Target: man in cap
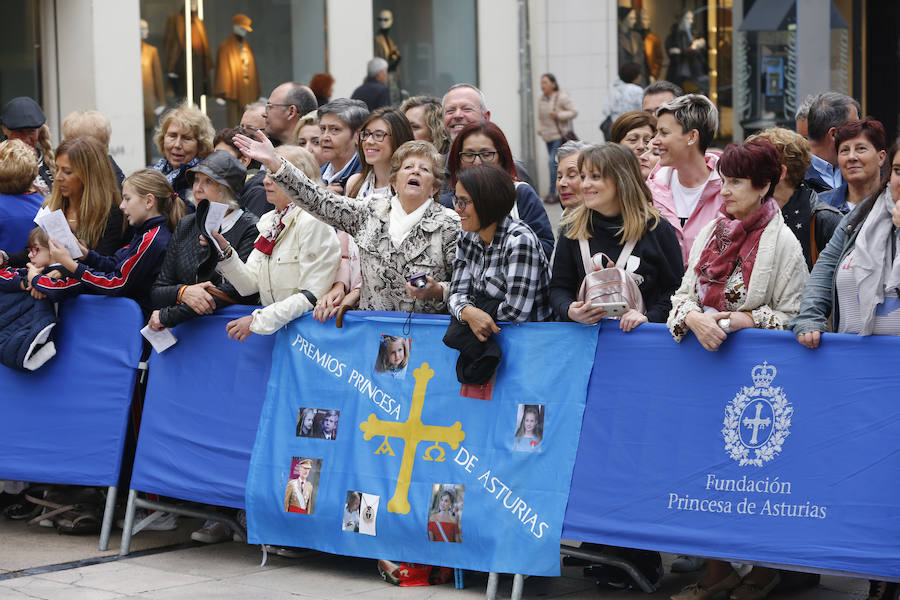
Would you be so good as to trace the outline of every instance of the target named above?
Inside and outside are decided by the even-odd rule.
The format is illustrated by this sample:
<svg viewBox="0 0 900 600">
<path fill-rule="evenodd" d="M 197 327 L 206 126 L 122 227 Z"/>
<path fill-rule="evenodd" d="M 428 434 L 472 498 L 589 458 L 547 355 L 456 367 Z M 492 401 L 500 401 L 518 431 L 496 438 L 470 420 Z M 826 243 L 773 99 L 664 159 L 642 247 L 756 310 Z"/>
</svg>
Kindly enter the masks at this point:
<svg viewBox="0 0 900 600">
<path fill-rule="evenodd" d="M 7 138 L 21 140 L 34 149 L 38 157 L 38 174 L 34 181 L 35 188 L 45 196 L 49 195 L 53 181 L 50 165 L 53 159 L 52 150 L 49 145 L 49 134 L 44 141 L 39 134 L 46 121 L 46 117 L 40 106 L 31 98 L 23 96 L 11 99 L 3 108 L 0 114 L 0 129 Z M 45 154 L 47 159 L 49 164 L 45 164 Z"/>
</svg>

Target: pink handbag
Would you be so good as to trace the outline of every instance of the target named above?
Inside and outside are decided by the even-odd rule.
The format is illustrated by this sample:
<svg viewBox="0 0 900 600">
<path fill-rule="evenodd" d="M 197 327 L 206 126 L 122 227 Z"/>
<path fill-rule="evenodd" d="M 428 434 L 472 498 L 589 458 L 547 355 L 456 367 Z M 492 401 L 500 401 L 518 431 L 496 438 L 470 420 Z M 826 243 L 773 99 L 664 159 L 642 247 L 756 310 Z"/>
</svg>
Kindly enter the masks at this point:
<svg viewBox="0 0 900 600">
<path fill-rule="evenodd" d="M 624 269 L 635 246 L 635 241 L 628 241 L 623 248 L 618 259 L 615 263 L 604 253 L 598 253 L 590 258 L 588 240 L 581 239 L 579 245 L 586 274 L 578 293 L 577 299 L 593 304 L 623 303 L 629 307 L 645 314 L 645 308 L 642 295 L 636 280 Z"/>
</svg>

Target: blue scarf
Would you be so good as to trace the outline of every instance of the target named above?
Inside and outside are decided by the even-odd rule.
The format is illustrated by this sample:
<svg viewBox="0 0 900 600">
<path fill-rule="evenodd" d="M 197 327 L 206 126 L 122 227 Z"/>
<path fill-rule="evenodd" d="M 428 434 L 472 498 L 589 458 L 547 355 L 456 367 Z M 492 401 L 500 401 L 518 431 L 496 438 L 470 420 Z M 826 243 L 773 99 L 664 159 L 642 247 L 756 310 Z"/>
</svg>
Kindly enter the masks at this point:
<svg viewBox="0 0 900 600">
<path fill-rule="evenodd" d="M 162 173 L 166 178 L 170 185 L 174 187 L 174 183 L 179 176 L 200 163 L 200 159 L 199 156 L 195 156 L 191 161 L 182 164 L 177 168 L 173 167 L 166 158 L 162 158 L 157 162 L 149 167 Z"/>
</svg>

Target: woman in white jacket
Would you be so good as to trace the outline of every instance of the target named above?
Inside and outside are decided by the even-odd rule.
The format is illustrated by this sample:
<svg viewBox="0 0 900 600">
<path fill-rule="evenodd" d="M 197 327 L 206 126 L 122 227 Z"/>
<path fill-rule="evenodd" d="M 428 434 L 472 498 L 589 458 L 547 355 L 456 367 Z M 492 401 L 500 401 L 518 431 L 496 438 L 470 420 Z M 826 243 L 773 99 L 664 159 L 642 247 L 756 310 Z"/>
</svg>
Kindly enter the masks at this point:
<svg viewBox="0 0 900 600">
<path fill-rule="evenodd" d="M 218 233 L 212 233 L 223 250 L 224 257 L 217 264 L 217 271 L 227 279 L 241 295 L 259 292 L 260 300 L 264 307 L 253 311 L 251 315 L 229 322 L 227 328 L 229 337 L 243 342 L 251 333 L 269 335 L 313 308 L 317 300 L 331 289 L 341 258 L 341 250 L 336 231 L 293 204 L 284 191 L 267 176 L 264 181 L 268 201 L 274 205 L 274 209 L 261 217 L 257 226 L 260 232 L 245 265 L 228 247 L 228 243 Z M 297 146 L 282 146 L 276 152 L 315 180 L 319 178 L 319 169 L 313 155 Z"/>
</svg>

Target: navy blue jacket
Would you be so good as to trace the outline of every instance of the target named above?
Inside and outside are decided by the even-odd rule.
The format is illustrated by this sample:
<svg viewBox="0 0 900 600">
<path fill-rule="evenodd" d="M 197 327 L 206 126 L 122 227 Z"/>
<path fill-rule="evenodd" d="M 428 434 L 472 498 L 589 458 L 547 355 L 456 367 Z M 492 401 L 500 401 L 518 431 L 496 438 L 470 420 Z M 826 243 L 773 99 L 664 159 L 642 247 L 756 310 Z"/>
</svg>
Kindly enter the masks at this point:
<svg viewBox="0 0 900 600">
<path fill-rule="evenodd" d="M 55 346 L 52 340 L 52 331 L 57 321 L 53 304 L 48 300 L 36 300 L 28 293 L 21 290 L 21 283 L 27 276 L 27 269 L 0 268 L 0 364 L 16 370 L 28 372 L 42 365 L 55 354 Z"/>
<path fill-rule="evenodd" d="M 161 268 L 171 237 L 164 216 L 150 218 L 137 228 L 129 244 L 121 248 L 111 256 L 103 256 L 92 250 L 79 263 L 75 273 L 60 280 L 55 280 L 43 275 L 34 277 L 31 285 L 54 302 L 82 293 L 116 296 L 125 296 L 135 299 L 142 307 L 149 306 L 150 290 Z"/>
</svg>

